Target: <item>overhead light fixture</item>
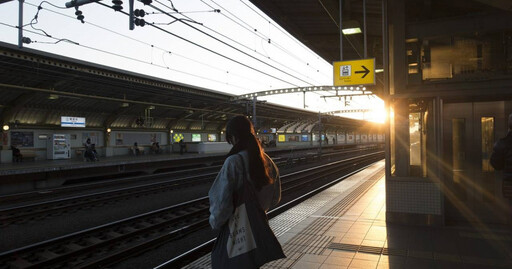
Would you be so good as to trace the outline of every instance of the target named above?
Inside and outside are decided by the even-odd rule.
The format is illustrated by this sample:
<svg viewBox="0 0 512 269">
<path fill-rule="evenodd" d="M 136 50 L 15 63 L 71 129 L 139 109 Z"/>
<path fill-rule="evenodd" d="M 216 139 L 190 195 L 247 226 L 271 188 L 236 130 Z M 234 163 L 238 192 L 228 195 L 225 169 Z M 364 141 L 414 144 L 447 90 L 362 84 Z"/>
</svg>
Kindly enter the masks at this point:
<svg viewBox="0 0 512 269">
<path fill-rule="evenodd" d="M 129 103 L 123 102 L 121 105 L 121 107 L 129 107 Z"/>
<path fill-rule="evenodd" d="M 361 29 L 359 24 L 358 22 L 354 20 L 350 20 L 350 21 L 343 22 L 343 27 L 342 32 L 344 35 L 348 35 L 357 34 L 361 33 Z"/>
<path fill-rule="evenodd" d="M 107 130 L 107 133 L 109 133 L 111 132 L 111 128 L 107 128 L 106 132 Z"/>
<path fill-rule="evenodd" d="M 50 94 L 48 97 L 48 99 L 53 100 L 57 99 L 60 97 L 58 95 L 54 94 Z"/>
<path fill-rule="evenodd" d="M 154 105 L 151 105 L 147 108 L 151 110 L 155 109 L 155 106 Z"/>
<path fill-rule="evenodd" d="M 171 135 L 173 132 L 172 128 L 170 131 Z"/>
<path fill-rule="evenodd" d="M 359 28 L 345 28 L 347 29 L 342 29 L 343 34 L 346 35 L 350 35 L 357 34 L 361 33 L 361 29 Z"/>
<path fill-rule="evenodd" d="M 3 129 L 4 131 L 8 131 L 10 129 L 9 125 L 5 124 L 7 125 L 3 125 Z"/>
<path fill-rule="evenodd" d="M 384 69 L 375 69 L 375 73 L 380 73 L 384 71 Z"/>
</svg>

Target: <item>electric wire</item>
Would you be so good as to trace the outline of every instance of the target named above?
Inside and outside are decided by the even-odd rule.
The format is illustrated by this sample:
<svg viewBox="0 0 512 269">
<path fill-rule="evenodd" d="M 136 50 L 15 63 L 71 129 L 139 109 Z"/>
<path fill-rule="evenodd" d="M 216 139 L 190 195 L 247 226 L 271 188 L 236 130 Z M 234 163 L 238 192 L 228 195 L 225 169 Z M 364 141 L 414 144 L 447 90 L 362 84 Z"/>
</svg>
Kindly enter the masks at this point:
<svg viewBox="0 0 512 269">
<path fill-rule="evenodd" d="M 256 28 L 253 27 L 237 16 L 224 7 L 213 0 L 209 0 L 214 3 L 222 9 L 242 23 L 246 25 L 246 26 L 243 25 L 231 18 L 230 18 L 222 13 L 221 14 L 241 27 L 245 29 L 251 33 L 257 36 L 263 40 L 267 41 L 271 40 L 270 38 L 260 32 L 258 32 Z M 313 70 L 318 72 L 319 70 L 310 65 L 306 62 L 299 56 L 297 56 L 278 43 L 278 42 L 273 41 L 269 44 L 276 46 L 275 47 L 296 60 L 305 64 Z M 295 42 L 297 43 L 299 42 L 288 34 L 286 35 Z M 311 54 L 316 54 L 306 47 L 302 43 L 302 47 L 305 47 Z M 263 17 L 262 15 L 258 14 L 261 17 L 266 21 L 270 23 L 268 19 Z M 200 1 L 212 8 L 213 7 L 202 0 Z M 328 77 L 324 73 L 320 73 L 325 77 Z M 283 32 L 280 28 L 279 31 Z"/>
<path fill-rule="evenodd" d="M 298 44 L 305 49 L 311 53 L 317 55 L 316 53 L 302 43 L 300 42 L 294 37 L 287 32 L 282 29 L 283 28 L 278 27 L 269 20 L 269 19 L 262 15 L 262 14 L 246 3 L 243 1 L 241 0 L 239 1 L 252 11 L 279 31 L 287 36 L 289 39 Z M 237 19 L 241 20 L 242 21 L 241 19 L 237 17 Z M 286 48 L 280 47 L 286 50 Z M 211 0 L 209 0 L 213 2 L 215 1 Z M 319 59 L 318 55 L 317 58 L 318 59 Z M 236 15 L 232 15 L 235 16 L 236 18 Z"/>
<path fill-rule="evenodd" d="M 211 81 L 222 84 L 228 84 L 228 83 L 209 78 L 179 70 L 170 68 L 166 66 L 164 66 L 154 63 L 131 57 L 117 53 L 112 52 L 89 46 L 75 42 L 71 42 L 71 44 L 99 52 L 112 55 L 118 57 L 133 61 L 150 65 L 168 70 L 203 79 Z M 55 44 L 63 40 L 61 39 L 47 36 L 37 32 L 25 29 L 24 31 L 57 40 L 58 41 L 54 43 L 48 42 L 44 42 L 32 41 L 32 43 L 51 44 Z M 18 26 L 11 25 L 4 23 L 0 22 L 1 25 L 8 26 L 17 29 Z M 229 84 L 243 89 L 250 90 L 242 86 L 233 84 Z"/>
<path fill-rule="evenodd" d="M 274 66 L 255 57 L 229 44 L 191 25 L 184 21 L 180 20 L 171 14 L 166 14 L 170 17 L 176 20 L 178 20 L 182 23 L 195 30 L 235 50 L 255 60 L 276 70 L 289 76 L 294 78 L 307 84 L 312 85 L 312 84 L 297 77 L 285 71 Z M 149 6 L 163 13 L 163 10 L 151 4 Z M 247 67 L 249 66 L 239 62 L 224 55 L 222 56 L 228 58 L 234 61 Z M 297 86 L 297 85 L 283 80 L 279 78 L 276 79 L 287 83 L 291 85 Z M 191 41 L 180 36 L 178 37 L 191 43 Z M 208 50 L 218 55 L 223 55 L 209 49 Z M 265 72 L 264 73 L 269 76 L 276 78 L 276 77 Z M 156 0 L 154 1 L 164 6 L 167 6 Z M 263 72 L 260 70 L 258 70 L 258 72 Z M 252 66 L 251 69 L 255 70 Z M 166 32 L 170 32 L 166 30 Z M 178 35 L 172 34 L 176 36 Z M 204 46 L 200 46 L 204 48 Z M 192 43 L 197 44 L 193 42 Z"/>
<path fill-rule="evenodd" d="M 316 81 L 316 79 L 308 77 L 307 75 L 303 74 L 300 72 L 282 64 L 267 55 L 265 55 L 252 48 L 251 48 L 244 44 L 234 39 L 215 30 L 203 24 L 199 24 L 203 27 L 214 33 L 227 39 L 243 47 L 252 52 L 254 52 L 263 57 L 268 59 L 274 63 L 275 64 L 277 64 L 281 66 L 281 68 L 285 68 L 295 73 L 300 74 L 308 79 L 310 79 L 316 82 L 316 84 L 320 84 Z M 191 18 L 179 12 L 179 14 L 191 20 L 192 21 L 196 21 Z M 238 24 L 238 23 L 225 15 L 221 13 L 224 16 L 234 22 Z M 201 0 L 201 1 L 207 5 L 211 8 L 213 8 L 213 7 Z"/>
<path fill-rule="evenodd" d="M 223 82 L 216 80 L 200 76 L 177 70 L 172 69 L 167 66 L 163 66 L 155 64 L 154 63 L 141 60 L 130 57 L 124 55 L 118 54 L 103 50 L 97 49 L 93 47 L 84 45 L 82 45 L 84 47 L 92 50 L 96 50 L 100 52 L 107 53 L 120 57 L 121 57 L 132 60 L 141 62 L 147 64 L 154 65 L 161 68 L 165 68 L 173 71 L 189 75 L 212 81 L 219 83 L 224 84 Z M 57 43 L 61 41 L 58 41 L 54 43 Z M 77 45 L 81 45 L 80 44 L 77 43 Z M 285 82 L 282 80 L 281 80 L 281 81 Z M 68 15 L 63 15 L 66 16 Z M 43 42 L 38 42 L 41 43 Z"/>
<path fill-rule="evenodd" d="M 39 5 L 38 10 L 38 11 L 42 9 L 41 5 Z M 164 66 L 160 66 L 160 67 L 170 69 L 168 66 L 162 67 Z M 249 79 L 248 78 L 240 76 L 241 77 L 245 79 Z M 177 10 L 174 7 L 170 9 Z M 220 81 L 214 80 L 211 81 L 219 82 Z M 229 74 L 229 71 L 226 71 L 227 74 Z M 52 37 L 51 36 L 47 34 L 48 37 Z M 54 12 L 59 14 L 58 12 L 52 11 Z M 73 42 L 69 40 L 68 40 L 66 41 Z M 58 42 L 54 42 L 57 43 L 61 41 L 56 41 Z M 38 43 L 42 43 L 44 42 L 40 42 Z M 188 73 L 184 72 L 187 74 L 190 74 Z M 63 15 L 65 16 L 66 16 L 68 15 Z M 56 5 L 51 5 L 54 6 Z M 228 84 L 230 83 L 225 83 Z M 48 8 L 47 10 L 49 10 Z M 62 15 L 64 14 L 60 14 Z M 70 18 L 72 18 L 71 16 Z M 152 64 L 151 62 L 150 64 Z M 221 81 L 220 83 L 222 83 Z"/>
<path fill-rule="evenodd" d="M 214 69 L 224 72 L 228 73 L 231 75 L 250 81 L 257 83 L 261 83 L 261 82 L 241 75 L 236 73 L 232 73 L 228 71 L 193 59 L 177 53 L 172 52 L 137 39 L 135 39 L 104 27 L 95 24 L 90 22 L 86 22 L 89 24 L 104 30 L 124 37 L 137 42 L 153 47 L 155 47 L 163 51 L 183 58 Z M 207 79 L 218 83 L 220 83 L 238 87 L 249 91 L 251 90 L 244 86 L 238 85 L 232 83 L 224 82 L 212 79 Z M 185 74 L 194 76 L 193 74 L 186 72 L 173 69 L 166 65 L 164 66 L 156 66 L 161 68 L 165 68 L 169 70 L 179 72 Z M 62 16 L 67 17 L 71 19 L 75 18 L 49 9 L 44 9 L 46 10 Z M 61 40 L 56 42 L 50 43 L 52 42 L 33 42 L 36 43 L 43 43 L 54 44 L 65 40 Z M 67 40 L 68 42 L 77 44 L 79 43 Z M 26 2 L 26 4 L 30 5 L 35 6 L 34 4 Z M 151 62 L 144 62 L 148 64 L 156 65 Z M 197 77 L 206 79 L 208 78 L 195 75 Z"/>
<path fill-rule="evenodd" d="M 268 73 L 260 70 L 249 65 L 236 60 L 225 55 L 221 53 L 215 51 L 183 37 L 173 33 L 161 27 L 151 24 L 147 24 L 152 27 L 175 37 L 181 40 L 191 44 L 212 53 L 216 55 L 243 66 L 262 74 L 280 81 L 286 83 L 286 84 L 296 86 L 296 85 L 290 82 L 284 80 Z M 103 6 L 111 9 L 113 8 L 100 2 L 93 2 Z M 129 16 L 129 14 L 125 12 L 121 11 L 119 11 L 119 12 L 128 16 Z M 160 9 L 156 7 L 157 10 L 161 11 Z M 173 17 L 175 16 L 170 15 Z"/>
<path fill-rule="evenodd" d="M 122 34 L 118 32 L 96 24 L 88 21 L 86 23 L 103 30 L 123 37 L 142 44 L 152 47 L 154 47 L 166 53 L 180 57 L 196 63 L 219 71 L 226 72 L 234 76 L 256 83 L 261 83 L 261 82 L 245 76 L 236 73 L 229 72 L 228 70 L 222 69 L 212 65 L 199 61 L 193 59 L 178 53 L 172 52 L 160 47 L 129 36 Z M 46 10 L 64 17 L 70 18 L 70 19 L 74 20 L 75 18 L 71 16 L 49 9 L 44 9 Z M 32 6 L 37 7 L 37 6 L 31 3 L 25 2 L 27 4 Z M 166 54 L 162 54 L 163 57 Z M 225 81 L 223 84 L 227 84 Z"/>
</svg>

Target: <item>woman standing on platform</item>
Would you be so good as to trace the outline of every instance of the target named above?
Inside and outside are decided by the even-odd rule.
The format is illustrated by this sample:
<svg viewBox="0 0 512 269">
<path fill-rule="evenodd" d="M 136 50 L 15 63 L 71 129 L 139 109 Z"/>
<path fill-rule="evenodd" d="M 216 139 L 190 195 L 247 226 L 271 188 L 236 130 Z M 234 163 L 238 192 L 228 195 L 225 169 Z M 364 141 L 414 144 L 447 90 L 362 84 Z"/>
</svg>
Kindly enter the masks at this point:
<svg viewBox="0 0 512 269">
<path fill-rule="evenodd" d="M 212 268 L 256 268 L 270 261 L 285 257 L 280 245 L 268 224 L 266 213 L 270 207 L 277 205 L 281 197 L 281 189 L 278 169 L 272 160 L 263 150 L 255 134 L 252 123 L 245 116 L 236 116 L 227 123 L 226 130 L 226 140 L 233 146 L 226 159 L 209 192 L 210 206 L 210 216 L 209 221 L 212 228 L 219 231 L 212 255 Z"/>
</svg>

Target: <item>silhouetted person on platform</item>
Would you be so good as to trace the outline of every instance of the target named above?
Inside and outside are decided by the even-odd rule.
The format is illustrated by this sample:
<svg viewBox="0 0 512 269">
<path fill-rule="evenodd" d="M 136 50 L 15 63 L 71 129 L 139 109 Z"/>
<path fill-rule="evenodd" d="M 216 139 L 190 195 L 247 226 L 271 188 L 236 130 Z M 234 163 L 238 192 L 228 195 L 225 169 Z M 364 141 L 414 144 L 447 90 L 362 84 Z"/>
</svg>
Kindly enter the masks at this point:
<svg viewBox="0 0 512 269">
<path fill-rule="evenodd" d="M 154 142 L 153 144 L 152 142 L 151 151 L 155 154 L 161 153 L 160 152 L 159 142 Z"/>
<path fill-rule="evenodd" d="M 92 144 L 90 138 L 87 138 L 86 142 L 84 144 L 85 151 L 84 154 L 85 159 L 89 161 L 98 161 L 97 152 L 95 149 L 95 144 Z"/>
<path fill-rule="evenodd" d="M 503 170 L 503 174 L 502 191 L 504 198 L 508 199 L 509 203 L 511 217 L 512 215 L 512 205 L 510 205 L 512 202 L 512 114 L 510 114 L 508 120 L 508 132 L 506 136 L 495 143 L 490 159 L 491 165 L 497 170 Z"/>
<path fill-rule="evenodd" d="M 23 155 L 22 155 L 20 151 L 16 146 L 12 145 L 11 147 L 12 151 L 13 159 L 14 162 L 21 162 L 22 160 Z"/>
<path fill-rule="evenodd" d="M 138 145 L 137 141 L 136 143 L 135 141 L 133 147 L 132 151 L 133 149 L 133 154 L 136 156 L 140 155 L 140 151 Z"/>
<path fill-rule="evenodd" d="M 183 139 L 182 138 L 179 142 L 180 151 L 180 155 L 182 155 L 185 149 L 186 145 L 187 144 L 185 144 Z"/>
</svg>

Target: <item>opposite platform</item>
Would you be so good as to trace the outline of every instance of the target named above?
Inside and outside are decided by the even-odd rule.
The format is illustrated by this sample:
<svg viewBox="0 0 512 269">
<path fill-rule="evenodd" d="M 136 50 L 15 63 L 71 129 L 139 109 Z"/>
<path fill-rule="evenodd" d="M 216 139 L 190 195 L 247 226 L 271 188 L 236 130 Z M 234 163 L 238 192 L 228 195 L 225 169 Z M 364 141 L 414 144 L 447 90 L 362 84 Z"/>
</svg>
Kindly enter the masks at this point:
<svg viewBox="0 0 512 269">
<path fill-rule="evenodd" d="M 384 161 L 381 161 L 350 177 L 270 220 L 270 224 L 282 245 L 287 258 L 269 263 L 262 268 L 305 268 L 309 269 L 354 268 L 462 268 L 512 268 L 512 229 L 495 230 L 491 229 L 481 230 L 468 227 L 423 227 L 388 224 L 385 220 L 385 200 Z M 184 268 L 210 268 L 210 257 L 207 255 Z"/>
</svg>

